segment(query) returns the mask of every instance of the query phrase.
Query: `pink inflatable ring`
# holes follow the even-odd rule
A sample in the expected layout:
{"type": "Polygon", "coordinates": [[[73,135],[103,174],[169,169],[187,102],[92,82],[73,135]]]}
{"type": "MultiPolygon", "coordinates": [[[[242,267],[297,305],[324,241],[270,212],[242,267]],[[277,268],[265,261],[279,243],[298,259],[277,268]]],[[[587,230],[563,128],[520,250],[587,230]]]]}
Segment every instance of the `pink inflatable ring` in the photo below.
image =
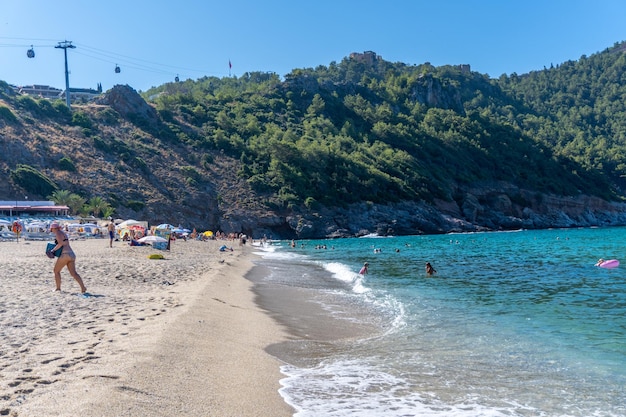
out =
{"type": "Polygon", "coordinates": [[[603,268],[615,268],[619,266],[619,261],[616,259],[606,260],[600,259],[596,264],[596,266],[603,268]]]}

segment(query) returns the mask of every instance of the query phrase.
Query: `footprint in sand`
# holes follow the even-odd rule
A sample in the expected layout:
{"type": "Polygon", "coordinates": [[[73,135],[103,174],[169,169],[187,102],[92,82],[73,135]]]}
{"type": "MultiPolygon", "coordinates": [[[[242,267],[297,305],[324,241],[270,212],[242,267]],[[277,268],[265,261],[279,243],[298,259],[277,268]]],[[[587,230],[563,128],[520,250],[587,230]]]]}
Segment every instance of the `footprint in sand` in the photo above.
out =
{"type": "Polygon", "coordinates": [[[37,381],[37,384],[43,385],[47,385],[52,384],[55,382],[56,382],[56,380],[52,381],[48,380],[39,380],[41,381],[37,381]]]}
{"type": "Polygon", "coordinates": [[[55,358],[47,359],[41,362],[43,365],[48,364],[55,361],[63,359],[63,357],[53,357],[55,358]]]}
{"type": "Polygon", "coordinates": [[[30,389],[25,389],[17,390],[16,389],[15,394],[21,394],[21,395],[25,394],[29,394],[33,392],[34,390],[34,388],[28,388],[30,389]]]}

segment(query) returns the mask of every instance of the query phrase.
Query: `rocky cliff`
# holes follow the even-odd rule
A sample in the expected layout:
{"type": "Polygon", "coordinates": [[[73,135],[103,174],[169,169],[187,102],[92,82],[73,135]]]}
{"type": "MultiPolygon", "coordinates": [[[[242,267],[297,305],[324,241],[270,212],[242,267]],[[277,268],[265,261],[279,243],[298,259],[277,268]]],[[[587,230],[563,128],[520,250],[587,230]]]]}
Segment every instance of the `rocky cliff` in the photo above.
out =
{"type": "Polygon", "coordinates": [[[626,204],[607,202],[596,197],[584,196],[573,198],[550,195],[539,195],[503,185],[516,191],[515,198],[527,196],[529,205],[513,202],[512,197],[506,192],[488,187],[475,188],[462,194],[458,202],[436,201],[433,205],[420,202],[405,202],[382,205],[362,203],[343,208],[326,208],[315,213],[293,214],[286,217],[286,222],[294,235],[301,238],[362,236],[370,234],[389,235],[436,234],[454,232],[471,232],[501,230],[618,226],[626,225],[626,204]]]}

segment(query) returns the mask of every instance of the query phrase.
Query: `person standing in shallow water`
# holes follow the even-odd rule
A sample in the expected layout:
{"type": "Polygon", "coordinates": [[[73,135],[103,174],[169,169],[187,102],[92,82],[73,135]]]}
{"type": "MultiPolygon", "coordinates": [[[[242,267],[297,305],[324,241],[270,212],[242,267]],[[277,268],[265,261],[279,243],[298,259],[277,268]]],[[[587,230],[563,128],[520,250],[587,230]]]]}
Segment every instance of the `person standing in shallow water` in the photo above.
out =
{"type": "Polygon", "coordinates": [[[76,271],[75,264],[76,256],[70,246],[68,237],[61,229],[58,223],[53,222],[50,227],[51,232],[55,233],[55,240],[56,246],[50,251],[53,252],[62,247],[62,252],[60,256],[57,260],[54,267],[55,282],[56,286],[56,291],[61,291],[61,271],[65,266],[72,276],[80,286],[81,293],[86,293],[86,288],[80,276],[76,271]]]}
{"type": "Polygon", "coordinates": [[[437,272],[432,266],[430,263],[431,262],[426,262],[425,268],[426,272],[427,275],[432,276],[432,275],[437,273],[437,272]]]}
{"type": "Polygon", "coordinates": [[[359,274],[364,275],[366,275],[368,271],[368,266],[369,266],[368,262],[365,262],[363,266],[359,272],[359,274]]]}

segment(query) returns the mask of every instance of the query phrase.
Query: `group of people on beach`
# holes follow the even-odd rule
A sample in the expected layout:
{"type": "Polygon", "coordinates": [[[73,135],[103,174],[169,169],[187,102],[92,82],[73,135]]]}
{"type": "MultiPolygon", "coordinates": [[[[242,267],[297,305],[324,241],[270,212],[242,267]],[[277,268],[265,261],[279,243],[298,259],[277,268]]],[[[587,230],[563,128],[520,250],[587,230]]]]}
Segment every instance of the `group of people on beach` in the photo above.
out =
{"type": "MultiPolygon", "coordinates": [[[[80,275],[76,272],[76,256],[70,245],[68,236],[61,228],[58,222],[53,222],[50,226],[50,231],[55,234],[55,246],[47,252],[54,253],[60,249],[62,250],[55,264],[54,268],[55,282],[56,286],[55,291],[61,291],[61,271],[65,266],[71,275],[80,286],[81,293],[85,294],[87,290],[80,275]]],[[[107,227],[109,234],[109,244],[112,248],[115,230],[115,225],[111,222],[107,227]]],[[[437,273],[429,261],[425,263],[425,271],[427,275],[431,276],[437,273]]],[[[365,275],[368,273],[369,263],[365,262],[358,274],[365,275]]],[[[243,242],[239,244],[245,244],[245,236],[243,242]]]]}
{"type": "MultiPolygon", "coordinates": [[[[51,258],[58,257],[54,266],[55,286],[55,291],[61,291],[61,272],[65,267],[78,284],[83,295],[88,296],[86,287],[81,277],[76,270],[76,256],[70,245],[69,237],[65,232],[57,221],[51,223],[49,228],[50,232],[54,234],[55,238],[55,246],[47,251],[47,255],[51,258]],[[61,250],[60,254],[56,255],[54,254],[61,250]]],[[[112,248],[115,239],[116,227],[114,222],[110,222],[107,226],[109,237],[109,247],[112,248]]],[[[240,245],[245,245],[248,238],[246,234],[232,235],[232,239],[239,238],[240,245]]],[[[226,234],[218,234],[221,238],[226,238],[226,234]]],[[[233,251],[232,246],[228,250],[233,251]]],[[[220,251],[227,250],[220,248],[220,251]]]]}

